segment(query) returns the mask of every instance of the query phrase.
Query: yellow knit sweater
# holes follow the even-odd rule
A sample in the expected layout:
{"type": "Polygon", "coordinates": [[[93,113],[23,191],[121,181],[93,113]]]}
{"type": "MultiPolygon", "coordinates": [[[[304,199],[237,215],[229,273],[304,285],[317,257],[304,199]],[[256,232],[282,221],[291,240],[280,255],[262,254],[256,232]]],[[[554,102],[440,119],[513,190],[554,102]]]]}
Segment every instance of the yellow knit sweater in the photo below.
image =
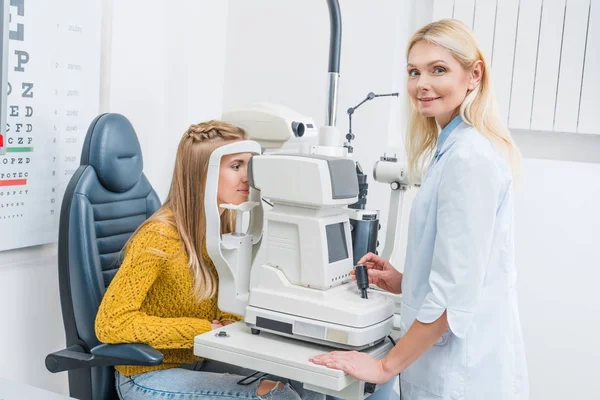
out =
{"type": "MultiPolygon", "coordinates": [[[[218,309],[216,296],[199,302],[192,297],[193,276],[188,264],[188,256],[176,229],[164,223],[152,222],[142,228],[131,241],[124,260],[115,277],[109,286],[100,306],[95,324],[96,334],[99,340],[104,343],[146,343],[164,354],[163,364],[156,366],[116,366],[117,370],[124,375],[129,376],[154,370],[171,368],[195,362],[201,359],[193,355],[193,345],[195,336],[211,330],[211,321],[240,320],[239,316],[223,313],[218,309]]],[[[203,256],[209,260],[205,249],[203,256]]]]}

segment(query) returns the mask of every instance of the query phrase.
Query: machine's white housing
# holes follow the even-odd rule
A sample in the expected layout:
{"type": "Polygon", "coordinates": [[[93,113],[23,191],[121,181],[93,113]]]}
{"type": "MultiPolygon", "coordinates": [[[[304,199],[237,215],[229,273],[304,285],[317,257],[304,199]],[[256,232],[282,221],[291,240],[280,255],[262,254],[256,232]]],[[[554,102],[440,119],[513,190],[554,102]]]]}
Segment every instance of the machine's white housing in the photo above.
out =
{"type": "Polygon", "coordinates": [[[251,167],[252,171],[251,185],[260,190],[263,196],[279,204],[290,205],[296,207],[322,209],[335,207],[339,208],[357,202],[358,186],[354,169],[354,163],[350,160],[324,156],[311,156],[280,154],[270,154],[253,158],[251,167]],[[331,175],[336,172],[329,169],[339,167],[351,168],[352,175],[337,174],[335,179],[344,179],[344,181],[338,181],[333,187],[331,175]],[[342,185],[344,190],[339,190],[342,185]]]}
{"type": "Polygon", "coordinates": [[[350,275],[353,265],[349,220],[343,206],[357,202],[358,186],[354,162],[348,159],[333,157],[271,154],[253,157],[249,175],[251,185],[260,190],[262,195],[273,203],[274,209],[264,212],[266,229],[263,244],[266,248],[266,262],[253,267],[249,301],[244,321],[253,328],[305,340],[348,348],[362,348],[370,346],[386,337],[392,330],[393,303],[382,295],[374,294],[368,299],[362,299],[350,275]]]}
{"type": "Polygon", "coordinates": [[[331,126],[322,126],[318,129],[313,119],[282,105],[263,103],[256,103],[233,109],[223,113],[222,120],[245,129],[251,139],[258,142],[266,153],[273,153],[315,154],[327,156],[348,157],[347,149],[343,146],[343,136],[337,127],[331,126]]]}
{"type": "Polygon", "coordinates": [[[362,299],[350,273],[354,267],[349,218],[345,206],[357,202],[358,186],[354,161],[344,157],[346,150],[338,146],[339,135],[331,135],[325,140],[314,131],[305,130],[303,137],[294,136],[294,129],[300,121],[315,127],[312,121],[284,107],[262,104],[225,113],[222,119],[243,127],[265,148],[284,146],[275,153],[259,155],[257,144],[250,146],[230,144],[214,151],[210,163],[206,195],[208,231],[207,248],[219,274],[219,307],[222,311],[245,315],[245,322],[253,329],[344,348],[363,349],[383,339],[393,330],[394,303],[381,294],[372,293],[369,299],[362,299]],[[251,216],[264,215],[264,233],[257,230],[258,223],[251,224],[248,234],[220,236],[220,221],[217,214],[216,193],[220,156],[234,152],[250,151],[256,153],[249,165],[249,180],[252,187],[250,201],[261,202],[261,196],[274,204],[272,209],[264,211],[262,204],[252,209],[251,216]]]}
{"type": "Polygon", "coordinates": [[[264,150],[276,149],[280,152],[310,153],[310,149],[318,143],[318,133],[317,126],[313,119],[298,113],[291,109],[281,105],[264,103],[257,103],[236,108],[223,113],[222,120],[245,129],[251,139],[259,143],[264,150]]]}
{"type": "Polygon", "coordinates": [[[342,348],[359,349],[369,347],[385,338],[391,331],[393,327],[394,304],[385,295],[373,292],[369,292],[369,299],[362,299],[354,281],[347,280],[336,287],[325,290],[315,289],[292,284],[280,269],[266,264],[253,268],[252,277],[254,286],[250,293],[249,304],[246,309],[245,322],[253,328],[304,340],[342,348]]]}
{"type": "Polygon", "coordinates": [[[350,280],[350,271],[353,269],[351,239],[349,220],[342,207],[357,201],[358,186],[354,170],[354,164],[351,160],[326,157],[287,155],[264,155],[252,157],[251,165],[250,184],[276,206],[264,214],[267,227],[267,263],[280,269],[292,284],[321,289],[326,289],[350,280]],[[329,253],[336,251],[335,257],[329,253]],[[331,258],[336,258],[332,263],[331,258]]]}

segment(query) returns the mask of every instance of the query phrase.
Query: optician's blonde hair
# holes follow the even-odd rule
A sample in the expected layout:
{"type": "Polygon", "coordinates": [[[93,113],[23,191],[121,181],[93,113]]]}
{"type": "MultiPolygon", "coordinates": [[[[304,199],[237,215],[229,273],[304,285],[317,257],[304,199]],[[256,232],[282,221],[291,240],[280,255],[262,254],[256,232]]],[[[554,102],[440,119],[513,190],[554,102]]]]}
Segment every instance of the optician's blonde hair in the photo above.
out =
{"type": "MultiPolygon", "coordinates": [[[[465,69],[471,68],[476,61],[481,60],[483,64],[481,81],[475,89],[469,92],[460,107],[460,115],[465,122],[473,126],[482,134],[491,140],[502,153],[510,165],[513,175],[519,175],[521,159],[520,152],[513,140],[510,133],[499,112],[492,86],[491,70],[470,28],[461,21],[454,19],[443,19],[424,26],[415,33],[409,42],[406,53],[407,58],[414,45],[422,41],[436,45],[448,50],[465,69]]],[[[413,100],[409,97],[408,127],[405,142],[408,155],[409,177],[414,182],[418,181],[422,174],[425,163],[430,159],[436,146],[439,129],[434,117],[424,117],[419,113],[413,100]]]]}
{"type": "MultiPolygon", "coordinates": [[[[169,193],[167,199],[160,209],[147,220],[138,230],[145,224],[158,221],[170,225],[177,230],[182,241],[189,260],[188,264],[194,277],[193,296],[199,300],[210,298],[216,295],[218,286],[217,277],[210,263],[203,255],[206,239],[206,218],[204,208],[204,198],[209,160],[212,153],[215,149],[233,141],[243,140],[247,139],[247,134],[244,129],[224,122],[213,120],[190,126],[181,139],[177,151],[174,171],[169,193]]],[[[233,232],[235,227],[235,213],[226,209],[221,213],[221,233],[233,232]]]]}

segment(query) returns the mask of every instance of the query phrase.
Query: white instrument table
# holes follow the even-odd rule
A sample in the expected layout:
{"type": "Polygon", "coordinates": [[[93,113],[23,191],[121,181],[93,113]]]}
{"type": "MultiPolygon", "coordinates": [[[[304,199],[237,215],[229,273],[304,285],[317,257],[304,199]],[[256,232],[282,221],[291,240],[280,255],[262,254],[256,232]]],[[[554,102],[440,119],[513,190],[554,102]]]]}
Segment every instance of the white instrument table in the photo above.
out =
{"type": "MultiPolygon", "coordinates": [[[[347,399],[354,399],[359,400],[364,398],[364,383],[339,370],[334,370],[309,362],[309,358],[324,353],[332,351],[336,349],[322,345],[307,342],[263,332],[254,336],[244,322],[238,322],[224,327],[195,337],[194,354],[201,357],[226,363],[298,381],[303,382],[306,389],[347,399]],[[228,336],[219,336],[219,332],[226,332],[228,336]]],[[[387,337],[383,342],[362,351],[378,359],[382,358],[392,349],[393,345],[387,337]]],[[[399,332],[393,331],[391,335],[395,342],[399,337],[399,332]]]]}

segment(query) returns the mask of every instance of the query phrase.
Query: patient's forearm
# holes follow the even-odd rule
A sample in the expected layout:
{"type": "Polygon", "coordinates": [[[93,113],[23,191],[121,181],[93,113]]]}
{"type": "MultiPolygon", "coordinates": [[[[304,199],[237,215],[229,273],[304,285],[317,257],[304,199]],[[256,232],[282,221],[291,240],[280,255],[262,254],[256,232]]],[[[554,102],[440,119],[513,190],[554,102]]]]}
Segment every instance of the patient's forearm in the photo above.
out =
{"type": "Polygon", "coordinates": [[[407,332],[398,342],[395,346],[382,361],[384,370],[393,376],[400,373],[417,359],[439,339],[448,330],[447,312],[444,312],[437,321],[427,324],[415,320],[407,332]]]}

